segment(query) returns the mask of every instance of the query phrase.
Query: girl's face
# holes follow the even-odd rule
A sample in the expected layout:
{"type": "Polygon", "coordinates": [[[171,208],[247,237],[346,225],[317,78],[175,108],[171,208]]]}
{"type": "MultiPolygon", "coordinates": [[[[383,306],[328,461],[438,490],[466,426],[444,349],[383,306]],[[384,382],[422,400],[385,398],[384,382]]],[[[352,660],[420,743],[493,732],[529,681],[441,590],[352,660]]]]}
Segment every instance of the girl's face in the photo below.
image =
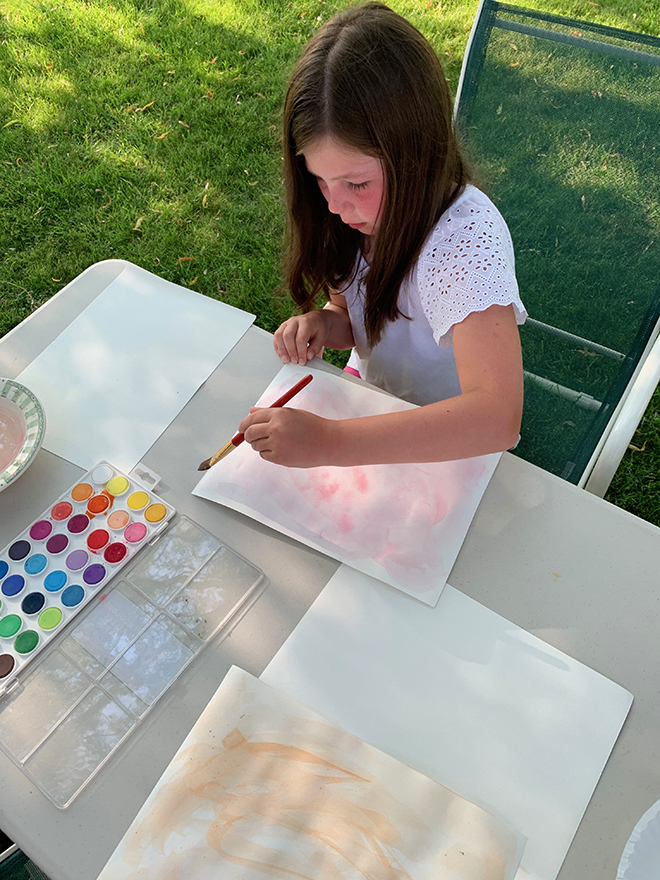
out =
{"type": "Polygon", "coordinates": [[[343,222],[366,235],[373,235],[377,232],[383,200],[385,184],[382,164],[379,159],[359,152],[329,137],[325,137],[309,146],[303,153],[308,171],[315,177],[332,213],[339,215],[343,222]]]}

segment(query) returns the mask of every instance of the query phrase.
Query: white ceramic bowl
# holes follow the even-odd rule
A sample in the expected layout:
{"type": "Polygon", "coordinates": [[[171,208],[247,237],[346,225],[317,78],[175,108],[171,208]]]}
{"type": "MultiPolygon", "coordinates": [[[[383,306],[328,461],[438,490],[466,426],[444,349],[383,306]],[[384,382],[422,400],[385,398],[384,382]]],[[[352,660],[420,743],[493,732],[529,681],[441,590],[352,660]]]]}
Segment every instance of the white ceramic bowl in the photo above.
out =
{"type": "Polygon", "coordinates": [[[31,464],[43,442],[46,428],[45,413],[38,399],[28,388],[11,379],[0,378],[0,492],[15,481],[31,464]]]}
{"type": "Polygon", "coordinates": [[[620,862],[617,874],[617,880],[656,880],[660,875],[660,801],[658,801],[643,815],[635,827],[625,848],[620,862]]]}

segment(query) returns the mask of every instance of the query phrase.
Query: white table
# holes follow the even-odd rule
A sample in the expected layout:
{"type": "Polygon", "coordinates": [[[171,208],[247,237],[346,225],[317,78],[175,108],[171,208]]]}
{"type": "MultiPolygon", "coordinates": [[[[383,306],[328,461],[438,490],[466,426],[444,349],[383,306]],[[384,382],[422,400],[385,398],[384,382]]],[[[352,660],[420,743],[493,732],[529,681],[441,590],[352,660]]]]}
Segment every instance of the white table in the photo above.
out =
{"type": "MultiPolygon", "coordinates": [[[[493,476],[450,577],[451,585],[627,688],[635,695],[635,703],[562,868],[559,880],[601,880],[614,877],[620,854],[637,819],[660,795],[660,702],[657,698],[660,619],[660,529],[655,527],[507,453],[493,476]]],[[[54,880],[94,880],[232,663],[259,675],[336,569],[337,563],[240,515],[190,495],[198,479],[197,464],[234,431],[238,422],[280,368],[268,333],[252,328],[144,457],[144,462],[164,478],[158,494],[263,569],[272,583],[227,639],[201,653],[141,726],[68,810],[58,811],[4,755],[0,752],[0,826],[54,880]]],[[[119,273],[122,263],[111,260],[91,274],[81,276],[0,342],[0,375],[14,378],[119,273]]],[[[5,545],[83,472],[43,449],[26,475],[0,495],[0,547],[5,545]]]]}

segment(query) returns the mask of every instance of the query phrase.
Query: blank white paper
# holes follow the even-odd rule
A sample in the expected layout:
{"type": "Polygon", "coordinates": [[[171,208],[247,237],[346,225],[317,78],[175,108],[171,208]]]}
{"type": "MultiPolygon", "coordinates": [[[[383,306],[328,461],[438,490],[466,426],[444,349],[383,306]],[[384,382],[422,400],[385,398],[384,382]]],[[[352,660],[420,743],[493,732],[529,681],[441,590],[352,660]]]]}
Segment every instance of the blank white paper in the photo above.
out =
{"type": "Polygon", "coordinates": [[[134,266],[129,266],[16,378],[34,392],[45,409],[47,429],[43,447],[86,470],[104,458],[126,473],[134,467],[252,324],[254,316],[159,278],[134,266]]]}
{"type": "Polygon", "coordinates": [[[430,609],[346,566],[340,568],[260,677],[330,719],[339,726],[489,810],[528,838],[517,880],[554,880],[557,874],[632,703],[631,693],[447,585],[435,609],[430,609]]]}

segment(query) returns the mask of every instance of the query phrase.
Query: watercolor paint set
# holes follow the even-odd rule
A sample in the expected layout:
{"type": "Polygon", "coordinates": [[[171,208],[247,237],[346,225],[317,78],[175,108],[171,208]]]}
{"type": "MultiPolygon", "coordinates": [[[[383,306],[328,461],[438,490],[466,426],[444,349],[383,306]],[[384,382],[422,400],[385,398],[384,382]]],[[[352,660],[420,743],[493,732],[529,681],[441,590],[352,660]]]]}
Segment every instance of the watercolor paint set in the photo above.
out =
{"type": "Polygon", "coordinates": [[[57,499],[0,553],[0,699],[11,691],[23,669],[37,658],[57,635],[133,557],[137,552],[165,529],[176,511],[134,476],[127,476],[106,461],[101,461],[57,499]]]}
{"type": "MultiPolygon", "coordinates": [[[[73,572],[66,568],[67,554],[83,548],[89,557],[88,565],[104,565],[108,570],[87,608],[62,631],[64,623],[63,589],[48,594],[48,606],[62,611],[61,635],[20,678],[20,684],[0,701],[0,747],[57,808],[65,808],[74,800],[211,640],[224,638],[262,593],[268,582],[261,570],[186,517],[178,516],[160,536],[137,554],[127,551],[121,577],[112,577],[112,563],[86,545],[60,551],[64,566],[51,560],[42,573],[65,570],[68,582],[88,591],[84,567],[73,572]]],[[[131,490],[113,498],[112,512],[130,510],[130,523],[146,523],[147,504],[135,515],[129,503],[131,490]]],[[[67,534],[66,525],[79,512],[70,493],[61,500],[73,504],[69,520],[53,520],[52,509],[37,522],[52,522],[54,534],[67,534]]],[[[34,630],[45,647],[37,611],[31,619],[23,610],[23,632],[34,630]]],[[[18,539],[30,542],[30,553],[18,561],[23,563],[44,548],[36,539],[22,536],[18,539]]],[[[101,527],[95,517],[84,534],[89,534],[101,527]]],[[[124,531],[113,532],[113,542],[126,539],[124,531]]],[[[10,651],[20,655],[9,636],[10,651]]],[[[161,523],[170,515],[171,508],[164,504],[166,513],[161,523]]],[[[109,516],[101,521],[110,532],[109,516]]],[[[150,492],[150,504],[160,504],[150,492]]],[[[17,572],[17,560],[12,560],[12,572],[17,572]]]]}

